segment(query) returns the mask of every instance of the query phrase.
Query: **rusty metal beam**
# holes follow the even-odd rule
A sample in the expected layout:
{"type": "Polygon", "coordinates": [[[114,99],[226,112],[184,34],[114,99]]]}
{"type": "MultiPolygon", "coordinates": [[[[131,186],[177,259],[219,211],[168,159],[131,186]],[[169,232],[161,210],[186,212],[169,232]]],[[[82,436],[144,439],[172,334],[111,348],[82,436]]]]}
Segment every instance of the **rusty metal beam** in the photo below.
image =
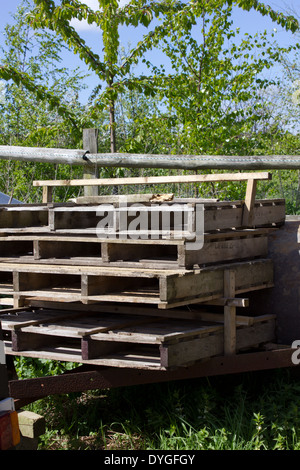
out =
{"type": "Polygon", "coordinates": [[[89,390],[116,388],[126,386],[147,384],[190,379],[203,377],[273,369],[289,367],[298,367],[293,364],[291,359],[294,349],[287,348],[268,351],[247,353],[230,356],[215,357],[193,366],[166,371],[160,370],[118,369],[120,368],[107,367],[81,366],[58,376],[50,376],[32,379],[14,380],[9,382],[10,395],[16,400],[16,407],[19,408],[25,404],[47,396],[58,394],[65,394],[73,392],[81,392],[89,390]]]}

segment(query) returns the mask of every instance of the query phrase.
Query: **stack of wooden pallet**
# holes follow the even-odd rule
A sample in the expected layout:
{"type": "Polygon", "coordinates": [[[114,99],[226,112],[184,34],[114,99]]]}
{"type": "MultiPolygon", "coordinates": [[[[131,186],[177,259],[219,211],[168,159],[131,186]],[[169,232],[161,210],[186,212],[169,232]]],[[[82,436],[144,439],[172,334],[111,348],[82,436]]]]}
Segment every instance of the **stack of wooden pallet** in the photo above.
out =
{"type": "MultiPolygon", "coordinates": [[[[268,233],[283,224],[285,219],[285,200],[255,200],[255,188],[257,179],[268,179],[270,174],[235,174],[234,179],[248,179],[245,201],[226,202],[141,195],[126,198],[126,205],[121,197],[82,199],[63,204],[56,204],[49,200],[49,192],[44,191],[47,200],[40,205],[8,205],[0,207],[0,294],[12,297],[14,304],[12,308],[2,312],[0,319],[5,332],[7,353],[60,360],[112,366],[163,369],[187,365],[216,355],[231,354],[275,339],[275,316],[259,314],[255,317],[235,314],[237,308],[245,309],[249,303],[244,294],[253,290],[269,288],[273,285],[273,262],[268,257],[268,233]],[[141,221],[156,220],[155,230],[144,229],[141,221]],[[176,224],[175,209],[184,215],[183,222],[179,228],[176,224]],[[204,233],[197,231],[198,214],[204,224],[204,233]],[[162,223],[161,213],[168,213],[168,227],[162,223]],[[136,212],[143,214],[137,231],[131,227],[137,227],[136,212]],[[106,220],[106,233],[99,231],[106,220]]],[[[233,178],[229,175],[219,175],[219,179],[233,178]]]]}

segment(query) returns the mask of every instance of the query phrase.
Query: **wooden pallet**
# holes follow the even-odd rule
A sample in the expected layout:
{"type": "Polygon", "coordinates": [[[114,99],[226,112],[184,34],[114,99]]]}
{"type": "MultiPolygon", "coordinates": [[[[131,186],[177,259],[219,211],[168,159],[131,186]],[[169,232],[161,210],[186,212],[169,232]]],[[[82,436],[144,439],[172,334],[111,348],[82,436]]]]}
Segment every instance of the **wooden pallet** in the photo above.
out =
{"type": "Polygon", "coordinates": [[[267,227],[278,226],[284,223],[285,217],[285,200],[257,200],[254,204],[251,223],[246,223],[244,218],[245,208],[245,201],[226,202],[198,202],[192,199],[179,202],[174,201],[162,203],[146,204],[135,206],[118,207],[114,204],[105,206],[62,206],[49,209],[49,229],[58,234],[85,234],[103,236],[102,228],[105,222],[110,232],[107,238],[133,238],[150,239],[169,238],[180,239],[187,237],[192,241],[195,236],[197,214],[204,208],[203,223],[205,232],[247,227],[267,227]],[[131,227],[138,225],[137,220],[140,224],[137,234],[131,227]],[[158,225],[158,229],[152,227],[158,225]]]}
{"type": "Polygon", "coordinates": [[[185,240],[164,240],[102,239],[95,237],[60,236],[56,235],[48,236],[36,236],[16,235],[0,237],[0,262],[5,261],[6,257],[16,257],[19,263],[44,263],[95,266],[114,266],[119,267],[142,266],[146,269],[158,267],[163,268],[192,268],[196,265],[201,266],[222,263],[230,261],[266,257],[268,253],[268,234],[273,229],[248,229],[244,230],[234,230],[210,234],[205,234],[203,247],[199,249],[190,249],[197,246],[185,240]]]}
{"type": "Polygon", "coordinates": [[[164,238],[177,240],[187,238],[192,241],[195,234],[196,217],[200,206],[204,208],[204,231],[208,233],[217,231],[246,228],[277,227],[285,223],[285,203],[284,199],[264,200],[256,200],[253,204],[251,219],[245,218],[246,208],[245,201],[200,202],[196,199],[181,199],[168,202],[151,204],[147,203],[140,206],[140,213],[148,212],[148,218],[158,220],[160,224],[158,230],[151,230],[154,223],[148,220],[147,230],[139,229],[138,232],[130,229],[131,223],[139,217],[137,207],[131,215],[132,205],[121,207],[116,203],[106,205],[77,205],[73,203],[45,205],[0,205],[0,234],[30,234],[55,233],[59,235],[103,236],[102,225],[106,225],[110,232],[104,236],[110,238],[123,238],[160,239],[164,238]],[[174,225],[175,213],[182,213],[182,222],[179,228],[174,225]],[[163,214],[167,217],[168,226],[165,230],[161,215],[163,214]]]}
{"type": "Polygon", "coordinates": [[[273,264],[271,260],[265,259],[226,264],[192,270],[125,268],[76,266],[41,264],[24,264],[8,259],[0,264],[0,279],[2,283],[0,287],[0,294],[7,294],[8,288],[13,294],[17,305],[21,304],[24,299],[29,298],[41,300],[55,300],[63,302],[81,302],[86,304],[98,302],[121,302],[130,303],[153,304],[162,309],[202,302],[218,298],[224,296],[224,272],[229,270],[235,274],[235,294],[269,287],[273,286],[273,264]]]}
{"type": "MultiPolygon", "coordinates": [[[[3,313],[0,318],[5,336],[6,354],[49,359],[118,367],[149,369],[167,369],[190,365],[211,357],[224,354],[224,325],[217,314],[215,319],[210,313],[210,321],[167,319],[155,316],[116,315],[104,313],[96,313],[50,310],[25,311],[19,310],[17,315],[3,313]]],[[[237,325],[236,334],[236,352],[254,347],[266,342],[273,341],[275,337],[275,315],[263,315],[258,317],[244,317],[243,322],[237,325]]]]}

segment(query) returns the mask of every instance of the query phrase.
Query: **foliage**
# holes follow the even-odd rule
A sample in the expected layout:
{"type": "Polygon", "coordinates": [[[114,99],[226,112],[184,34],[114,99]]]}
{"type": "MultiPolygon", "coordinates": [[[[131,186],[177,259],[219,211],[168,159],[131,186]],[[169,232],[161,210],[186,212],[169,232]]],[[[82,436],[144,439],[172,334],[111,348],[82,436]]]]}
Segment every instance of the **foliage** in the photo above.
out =
{"type": "Polygon", "coordinates": [[[22,143],[24,145],[47,146],[51,145],[74,146],[78,140],[78,128],[76,123],[82,110],[77,99],[79,93],[84,86],[83,82],[84,76],[78,69],[73,71],[61,66],[61,57],[64,47],[62,41],[49,31],[33,31],[27,23],[26,16],[32,5],[26,0],[23,1],[13,19],[14,23],[6,26],[4,34],[5,42],[1,50],[1,60],[0,77],[7,82],[1,102],[1,126],[2,144],[9,143],[15,145],[22,143]],[[70,136],[63,141],[63,134],[70,136]]]}
{"type": "Polygon", "coordinates": [[[120,8],[117,0],[109,1],[99,0],[99,10],[95,12],[87,6],[76,0],[62,0],[60,5],[56,5],[52,0],[34,0],[36,7],[30,16],[30,22],[33,28],[39,27],[48,28],[58,33],[73,52],[79,56],[97,76],[100,82],[92,94],[94,101],[80,121],[82,127],[86,126],[86,120],[97,119],[99,110],[109,109],[109,115],[111,151],[116,152],[115,123],[115,102],[120,92],[137,87],[147,95],[149,88],[144,76],[137,79],[127,77],[131,65],[135,63],[149,45],[146,40],[141,41],[119,65],[118,63],[119,41],[119,27],[123,25],[136,27],[140,24],[148,26],[154,16],[158,16],[161,10],[165,9],[165,4],[172,3],[168,1],[160,2],[152,1],[149,7],[145,1],[134,0],[124,7],[120,8]],[[103,59],[101,60],[97,53],[87,46],[85,42],[70,24],[72,18],[85,19],[89,24],[94,23],[98,26],[102,34],[103,51],[103,59]],[[99,92],[104,84],[104,91],[99,92]]]}
{"type": "Polygon", "coordinates": [[[299,378],[287,369],[239,374],[232,376],[204,378],[191,380],[127,387],[114,389],[48,397],[29,406],[30,409],[46,417],[46,432],[40,439],[39,449],[124,450],[166,450],[170,451],[189,450],[300,450],[299,378]]]}
{"type": "MultiPolygon", "coordinates": [[[[142,75],[138,77],[130,75],[131,66],[144,57],[146,51],[158,45],[160,41],[166,37],[171,37],[174,41],[174,33],[172,29],[176,23],[177,33],[182,27],[185,32],[191,29],[191,25],[195,24],[196,18],[203,16],[203,10],[209,14],[222,12],[226,10],[226,0],[216,0],[212,2],[191,0],[187,2],[173,0],[153,1],[149,3],[144,0],[132,0],[124,7],[120,7],[117,0],[109,1],[99,0],[99,11],[94,11],[83,3],[76,0],[62,0],[58,5],[52,0],[34,0],[35,6],[29,16],[30,25],[35,28],[49,29],[56,32],[70,49],[79,56],[98,77],[100,82],[93,95],[94,101],[85,114],[78,117],[76,125],[73,114],[57,101],[57,95],[47,91],[44,87],[31,80],[30,76],[20,72],[17,67],[2,67],[2,76],[6,79],[10,78],[35,91],[39,98],[50,102],[52,107],[57,105],[60,113],[71,120],[72,124],[79,128],[86,127],[86,122],[92,118],[96,118],[100,109],[109,108],[112,151],[116,151],[115,128],[115,102],[120,93],[127,91],[138,90],[148,96],[154,96],[157,92],[157,82],[156,77],[142,75]],[[120,64],[118,64],[119,36],[119,27],[123,25],[136,27],[141,24],[148,28],[154,17],[162,21],[148,32],[138,44],[133,48],[120,64]],[[73,18],[80,20],[85,19],[90,24],[95,23],[99,28],[102,34],[103,50],[103,59],[85,43],[70,23],[73,18]],[[100,93],[102,84],[106,84],[104,90],[100,93]]],[[[229,2],[244,9],[254,8],[262,14],[267,15],[288,29],[293,31],[299,26],[295,19],[275,12],[270,8],[255,0],[237,0],[229,2]]],[[[212,33],[217,31],[217,22],[212,33]]],[[[219,32],[216,40],[220,42],[219,32]]],[[[214,37],[211,33],[210,40],[214,37]]]]}
{"type": "MultiPolygon", "coordinates": [[[[78,100],[78,95],[84,87],[84,76],[78,69],[73,71],[61,66],[61,57],[64,47],[61,40],[48,31],[32,31],[26,20],[26,16],[31,7],[27,0],[23,0],[16,14],[13,18],[14,22],[6,27],[4,33],[4,43],[1,49],[1,62],[0,77],[7,80],[2,88],[2,93],[0,107],[0,145],[17,145],[41,147],[66,147],[73,148],[82,145],[81,141],[82,137],[78,130],[76,122],[83,109],[78,100]],[[41,93],[48,96],[47,102],[41,98],[41,93]],[[70,125],[70,115],[73,119],[70,125]]],[[[25,163],[6,161],[0,161],[0,167],[1,175],[0,190],[24,202],[37,202],[40,198],[40,191],[31,187],[33,179],[45,179],[59,177],[63,178],[78,177],[82,176],[82,169],[44,164],[25,163]]],[[[63,201],[67,196],[65,191],[57,190],[63,201]]]]}
{"type": "MultiPolygon", "coordinates": [[[[243,38],[239,38],[239,29],[233,29],[233,23],[231,19],[232,7],[224,6],[219,0],[198,6],[197,15],[189,9],[184,16],[165,13],[169,29],[168,34],[162,38],[159,46],[169,60],[173,71],[167,76],[163,65],[154,68],[157,88],[157,95],[160,102],[160,112],[146,115],[140,114],[138,118],[141,126],[141,134],[133,136],[137,146],[137,151],[141,149],[143,135],[147,146],[152,136],[164,129],[165,140],[174,142],[169,147],[169,153],[196,154],[225,154],[248,155],[253,153],[255,140],[251,137],[268,124],[269,116],[266,99],[262,92],[273,83],[263,77],[263,72],[271,68],[285,51],[268,41],[266,32],[252,36],[246,34],[243,38]],[[150,128],[150,132],[145,133],[143,127],[150,128]],[[196,16],[202,17],[200,22],[196,16]]],[[[127,140],[131,142],[132,136],[127,140]]]]}
{"type": "MultiPolygon", "coordinates": [[[[83,3],[76,0],[34,0],[35,8],[26,0],[19,11],[15,25],[6,27],[6,48],[2,50],[2,66],[0,74],[7,82],[4,102],[2,94],[0,123],[2,144],[51,147],[82,147],[81,136],[83,126],[99,128],[99,150],[152,153],[201,154],[256,154],[283,153],[289,149],[291,155],[298,152],[298,139],[289,134],[274,116],[272,102],[269,98],[270,82],[261,74],[289,52],[268,41],[265,32],[252,36],[240,37],[238,29],[233,28],[231,13],[233,5],[245,9],[254,8],[262,14],[267,15],[290,31],[296,31],[297,21],[291,17],[277,13],[257,1],[175,1],[171,0],[157,1],[132,0],[122,7],[116,2],[99,1],[99,11],[94,11],[83,3]],[[98,78],[99,82],[86,106],[80,105],[77,98],[83,84],[83,77],[79,70],[71,72],[60,66],[60,56],[65,47],[74,51],[98,78]],[[90,48],[71,25],[72,18],[83,19],[98,26],[102,36],[103,57],[90,48]],[[148,30],[141,40],[120,57],[119,27],[136,27],[143,24],[148,30]],[[146,59],[148,51],[153,48],[160,49],[171,62],[172,72],[167,74],[163,66],[154,68],[146,59]],[[141,75],[135,74],[135,66],[141,61],[148,65],[149,74],[141,75]]],[[[40,192],[29,187],[33,179],[73,178],[81,175],[81,169],[61,166],[22,164],[1,161],[0,165],[3,175],[1,190],[26,202],[39,201],[40,192]]],[[[244,185],[220,184],[196,188],[195,195],[237,199],[244,196],[244,185]]],[[[282,173],[278,173],[276,189],[277,194],[288,194],[290,208],[294,212],[299,210],[298,196],[290,195],[282,173]]],[[[63,201],[75,194],[62,188],[54,190],[56,199],[63,201]]],[[[101,169],[101,175],[106,176],[129,174],[127,170],[101,169]]],[[[276,194],[267,182],[258,189],[265,195],[276,194]]],[[[189,188],[180,188],[181,194],[192,195],[189,188]]],[[[154,170],[143,170],[143,174],[151,174],[154,170]]],[[[292,177],[297,184],[297,174],[292,177]]]]}

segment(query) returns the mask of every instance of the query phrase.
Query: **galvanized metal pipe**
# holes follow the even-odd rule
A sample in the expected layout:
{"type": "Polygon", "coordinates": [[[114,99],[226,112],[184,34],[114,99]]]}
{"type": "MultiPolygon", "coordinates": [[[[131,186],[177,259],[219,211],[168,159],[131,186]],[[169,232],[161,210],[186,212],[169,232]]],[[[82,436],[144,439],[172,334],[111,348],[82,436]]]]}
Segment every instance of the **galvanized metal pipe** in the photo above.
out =
{"type": "Polygon", "coordinates": [[[81,165],[95,165],[99,167],[151,168],[179,169],[192,170],[222,169],[229,170],[261,170],[284,169],[300,169],[300,155],[242,156],[202,155],[166,155],[144,154],[116,153],[103,153],[91,154],[79,149],[63,149],[41,148],[34,148],[15,146],[0,146],[0,159],[9,160],[37,162],[58,164],[81,165]]]}

